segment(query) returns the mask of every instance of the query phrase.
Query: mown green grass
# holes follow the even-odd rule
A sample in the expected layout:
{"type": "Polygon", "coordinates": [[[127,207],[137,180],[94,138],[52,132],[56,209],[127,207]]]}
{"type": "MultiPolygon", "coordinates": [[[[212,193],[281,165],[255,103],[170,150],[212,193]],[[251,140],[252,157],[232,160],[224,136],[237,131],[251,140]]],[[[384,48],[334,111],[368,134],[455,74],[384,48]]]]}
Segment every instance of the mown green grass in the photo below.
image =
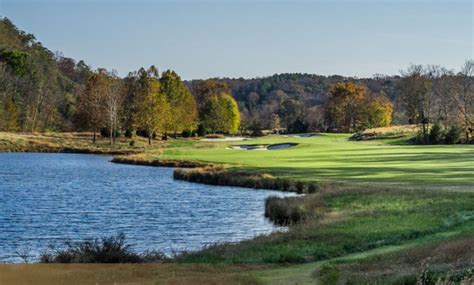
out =
{"type": "Polygon", "coordinates": [[[459,191],[470,191],[474,189],[474,145],[441,145],[427,146],[400,144],[395,144],[395,140],[357,141],[348,141],[349,135],[343,134],[326,134],[318,137],[302,138],[291,136],[273,136],[234,143],[185,141],[171,142],[161,155],[148,155],[149,158],[197,160],[208,162],[227,163],[232,168],[244,170],[269,173],[279,177],[305,181],[319,181],[343,183],[347,184],[383,186],[387,188],[410,189],[441,189],[459,191]],[[286,142],[299,143],[296,147],[286,149],[267,151],[257,151],[235,150],[226,149],[229,145],[244,144],[271,144],[286,142]]]}
{"type": "Polygon", "coordinates": [[[346,190],[308,195],[300,199],[321,199],[325,207],[314,209],[303,209],[309,212],[310,219],[304,223],[290,226],[288,233],[276,233],[269,236],[264,236],[237,244],[225,244],[187,255],[178,261],[184,262],[223,263],[302,263],[327,259],[367,250],[385,245],[401,244],[408,241],[435,233],[449,231],[461,226],[468,225],[474,229],[474,193],[462,193],[430,191],[384,190],[355,191],[346,190]]]}

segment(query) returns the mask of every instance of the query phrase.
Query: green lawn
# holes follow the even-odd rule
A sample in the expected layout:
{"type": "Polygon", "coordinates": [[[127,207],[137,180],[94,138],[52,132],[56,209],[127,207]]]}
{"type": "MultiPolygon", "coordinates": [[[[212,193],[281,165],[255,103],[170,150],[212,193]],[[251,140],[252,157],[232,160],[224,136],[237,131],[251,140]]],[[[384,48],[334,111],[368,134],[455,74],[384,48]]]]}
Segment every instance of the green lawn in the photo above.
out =
{"type": "Polygon", "coordinates": [[[151,155],[150,158],[197,160],[209,162],[218,162],[231,164],[235,168],[269,173],[281,177],[285,177],[308,181],[326,181],[361,185],[368,184],[390,188],[409,189],[417,188],[468,191],[474,190],[474,145],[445,145],[425,146],[401,144],[395,144],[389,140],[365,141],[348,141],[349,135],[343,134],[326,134],[322,136],[307,138],[301,138],[290,136],[274,136],[234,143],[187,141],[179,141],[171,142],[162,155],[151,155]],[[300,144],[294,148],[268,151],[254,151],[225,149],[230,145],[243,144],[270,144],[292,142],[300,144]]]}

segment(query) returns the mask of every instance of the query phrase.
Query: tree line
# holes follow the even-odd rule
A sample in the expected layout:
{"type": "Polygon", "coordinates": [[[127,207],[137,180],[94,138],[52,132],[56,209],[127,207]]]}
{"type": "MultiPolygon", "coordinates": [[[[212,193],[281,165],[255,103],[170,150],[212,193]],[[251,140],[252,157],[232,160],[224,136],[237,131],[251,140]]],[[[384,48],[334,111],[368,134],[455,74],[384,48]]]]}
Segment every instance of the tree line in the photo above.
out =
{"type": "MultiPolygon", "coordinates": [[[[260,135],[265,128],[277,132],[306,132],[319,131],[350,132],[393,124],[420,124],[422,131],[419,137],[421,143],[429,143],[431,130],[434,124],[441,134],[461,132],[460,142],[472,140],[473,118],[473,60],[468,60],[458,72],[437,66],[423,66],[413,65],[397,76],[375,75],[371,78],[360,78],[303,74],[281,74],[263,78],[243,79],[218,78],[205,80],[183,81],[176,72],[170,70],[161,73],[153,66],[146,70],[140,69],[121,79],[115,72],[102,69],[94,70],[82,61],[77,62],[58,53],[53,53],[44,47],[31,35],[17,29],[7,18],[0,19],[0,130],[15,131],[90,131],[107,136],[112,144],[120,132],[128,136],[137,133],[151,139],[157,135],[204,135],[210,133],[236,133],[260,135]]],[[[431,142],[436,137],[441,135],[431,134],[431,142]]]]}
{"type": "Polygon", "coordinates": [[[195,90],[199,94],[197,103],[195,98],[176,72],[168,70],[160,74],[156,67],[152,66],[146,70],[142,68],[136,72],[131,73],[123,79],[118,78],[114,73],[101,69],[91,75],[83,91],[79,93],[77,98],[76,127],[82,130],[92,130],[94,134],[93,139],[95,143],[97,130],[108,130],[103,132],[108,136],[112,145],[119,131],[124,131],[126,137],[131,137],[134,131],[139,135],[147,137],[150,145],[154,136],[161,135],[164,140],[170,134],[176,137],[178,134],[191,135],[197,131],[217,133],[233,133],[237,131],[240,122],[239,113],[236,101],[229,95],[227,86],[211,80],[203,81],[195,85],[195,90]]]}

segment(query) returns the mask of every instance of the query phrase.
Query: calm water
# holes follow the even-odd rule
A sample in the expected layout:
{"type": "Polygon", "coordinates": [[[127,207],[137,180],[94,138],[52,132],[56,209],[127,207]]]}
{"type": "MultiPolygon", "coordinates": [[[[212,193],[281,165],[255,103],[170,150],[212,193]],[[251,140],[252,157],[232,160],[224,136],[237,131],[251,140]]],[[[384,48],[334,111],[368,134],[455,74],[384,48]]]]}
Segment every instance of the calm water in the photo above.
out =
{"type": "Polygon", "coordinates": [[[32,257],[36,256],[50,244],[61,245],[64,240],[81,240],[86,238],[106,236],[123,232],[135,250],[157,249],[169,252],[173,250],[196,250],[209,243],[247,239],[259,234],[269,233],[278,229],[263,217],[264,199],[272,195],[291,195],[287,193],[231,187],[218,187],[172,180],[172,169],[140,166],[134,166],[109,163],[110,157],[92,155],[15,153],[13,154],[0,154],[0,262],[15,262],[22,261],[15,252],[28,252],[32,257]]]}

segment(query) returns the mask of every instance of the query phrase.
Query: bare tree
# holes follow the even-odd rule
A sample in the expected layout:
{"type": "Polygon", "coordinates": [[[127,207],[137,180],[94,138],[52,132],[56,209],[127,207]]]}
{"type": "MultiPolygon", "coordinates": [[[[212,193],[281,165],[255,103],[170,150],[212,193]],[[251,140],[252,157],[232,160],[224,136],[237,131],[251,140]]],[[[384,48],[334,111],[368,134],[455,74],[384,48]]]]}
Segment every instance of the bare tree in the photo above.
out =
{"type": "Polygon", "coordinates": [[[459,112],[463,125],[465,136],[466,141],[470,141],[469,140],[472,136],[474,120],[474,60],[467,60],[461,69],[461,71],[458,75],[459,85],[459,91],[457,92],[456,101],[459,112]]]}
{"type": "Polygon", "coordinates": [[[104,91],[104,108],[105,116],[109,130],[109,137],[110,145],[114,145],[112,144],[115,143],[115,134],[117,129],[118,115],[123,101],[122,82],[112,73],[108,78],[107,86],[105,86],[104,91]]]}
{"type": "Polygon", "coordinates": [[[406,72],[402,72],[403,77],[399,84],[401,91],[401,96],[400,98],[404,106],[408,118],[411,123],[418,123],[422,125],[423,139],[426,144],[428,136],[428,126],[430,122],[430,118],[434,95],[432,91],[431,83],[432,83],[428,75],[422,65],[411,65],[406,72]]]}

